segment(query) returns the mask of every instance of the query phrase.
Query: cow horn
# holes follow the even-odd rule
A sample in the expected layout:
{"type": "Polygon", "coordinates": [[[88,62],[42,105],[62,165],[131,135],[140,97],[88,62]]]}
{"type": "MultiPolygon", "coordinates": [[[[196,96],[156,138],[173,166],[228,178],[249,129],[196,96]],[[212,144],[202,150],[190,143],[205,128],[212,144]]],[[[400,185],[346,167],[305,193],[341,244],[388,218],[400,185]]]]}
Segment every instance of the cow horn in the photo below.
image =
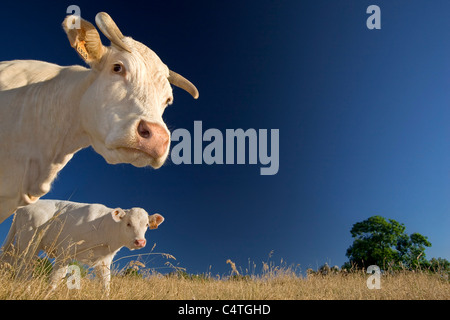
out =
{"type": "Polygon", "coordinates": [[[114,44],[120,48],[131,53],[131,50],[122,40],[124,37],[120,30],[112,19],[107,13],[103,12],[99,12],[95,18],[96,23],[98,27],[105,36],[114,44]]]}
{"type": "Polygon", "coordinates": [[[188,80],[182,76],[175,72],[171,70],[169,70],[169,75],[168,79],[170,83],[174,85],[183,89],[192,95],[195,100],[199,97],[199,93],[196,87],[188,80]]]}

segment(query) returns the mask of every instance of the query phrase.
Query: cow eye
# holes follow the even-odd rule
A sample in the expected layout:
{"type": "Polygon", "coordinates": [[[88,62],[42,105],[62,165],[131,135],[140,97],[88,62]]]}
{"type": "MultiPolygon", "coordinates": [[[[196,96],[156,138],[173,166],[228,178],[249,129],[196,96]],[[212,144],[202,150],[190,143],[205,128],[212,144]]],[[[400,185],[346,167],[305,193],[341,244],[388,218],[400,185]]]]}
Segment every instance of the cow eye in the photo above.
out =
{"type": "Polygon", "coordinates": [[[123,74],[125,70],[123,65],[119,63],[115,63],[113,66],[113,69],[112,69],[114,73],[119,74],[123,74]]]}
{"type": "Polygon", "coordinates": [[[131,224],[129,223],[127,223],[127,227],[131,227],[131,224]]]}

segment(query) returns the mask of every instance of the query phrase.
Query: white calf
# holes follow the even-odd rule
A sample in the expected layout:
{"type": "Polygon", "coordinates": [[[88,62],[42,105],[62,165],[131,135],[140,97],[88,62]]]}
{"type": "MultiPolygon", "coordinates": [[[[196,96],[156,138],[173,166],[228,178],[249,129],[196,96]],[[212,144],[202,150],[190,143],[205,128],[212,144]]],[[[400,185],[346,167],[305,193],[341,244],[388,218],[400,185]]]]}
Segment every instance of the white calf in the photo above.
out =
{"type": "Polygon", "coordinates": [[[144,209],[134,208],[127,210],[108,208],[100,204],[87,204],[53,200],[39,200],[38,202],[17,210],[15,217],[4,246],[3,260],[12,260],[8,255],[9,250],[14,247],[14,256],[20,257],[20,264],[24,264],[36,257],[41,249],[51,257],[56,259],[50,279],[51,286],[53,290],[66,274],[69,260],[74,259],[96,267],[97,273],[102,280],[105,290],[109,293],[110,273],[110,268],[114,255],[124,246],[132,250],[142,248],[146,245],[145,234],[147,228],[156,229],[165,219],[159,214],[149,215],[144,209]]]}

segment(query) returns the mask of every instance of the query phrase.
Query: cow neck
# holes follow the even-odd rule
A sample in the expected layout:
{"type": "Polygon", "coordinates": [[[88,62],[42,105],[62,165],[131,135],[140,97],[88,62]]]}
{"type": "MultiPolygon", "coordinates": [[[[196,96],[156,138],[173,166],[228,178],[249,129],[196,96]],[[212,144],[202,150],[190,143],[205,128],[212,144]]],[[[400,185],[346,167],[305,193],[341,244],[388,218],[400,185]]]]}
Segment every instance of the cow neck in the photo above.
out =
{"type": "Polygon", "coordinates": [[[24,175],[25,179],[22,184],[22,194],[26,203],[32,203],[49,191],[52,183],[58,173],[67,163],[77,151],[89,146],[89,139],[82,127],[80,116],[80,102],[84,93],[97,76],[96,72],[80,67],[68,67],[61,69],[60,73],[51,79],[35,85],[30,90],[35,101],[29,106],[34,109],[30,112],[34,119],[34,123],[39,126],[40,134],[29,138],[29,147],[30,156],[25,165],[27,171],[33,173],[24,175]],[[52,92],[51,96],[47,92],[52,92]]]}

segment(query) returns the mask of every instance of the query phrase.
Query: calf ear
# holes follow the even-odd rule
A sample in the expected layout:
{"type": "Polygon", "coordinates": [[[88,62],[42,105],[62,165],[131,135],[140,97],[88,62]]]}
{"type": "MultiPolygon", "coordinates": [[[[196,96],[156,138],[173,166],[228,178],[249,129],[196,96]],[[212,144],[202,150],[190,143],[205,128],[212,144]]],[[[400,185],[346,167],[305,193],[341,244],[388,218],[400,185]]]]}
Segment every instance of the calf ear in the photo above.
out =
{"type": "Polygon", "coordinates": [[[150,216],[149,217],[149,228],[152,229],[157,229],[160,224],[164,221],[164,217],[161,215],[157,213],[150,216]]]}
{"type": "Polygon", "coordinates": [[[92,24],[78,16],[69,15],[65,19],[62,25],[67,35],[71,45],[77,52],[84,61],[91,65],[99,62],[106,51],[102,43],[98,32],[92,24]]]}
{"type": "Polygon", "coordinates": [[[120,222],[121,220],[126,214],[121,208],[116,208],[111,212],[113,220],[117,222],[120,222]]]}

